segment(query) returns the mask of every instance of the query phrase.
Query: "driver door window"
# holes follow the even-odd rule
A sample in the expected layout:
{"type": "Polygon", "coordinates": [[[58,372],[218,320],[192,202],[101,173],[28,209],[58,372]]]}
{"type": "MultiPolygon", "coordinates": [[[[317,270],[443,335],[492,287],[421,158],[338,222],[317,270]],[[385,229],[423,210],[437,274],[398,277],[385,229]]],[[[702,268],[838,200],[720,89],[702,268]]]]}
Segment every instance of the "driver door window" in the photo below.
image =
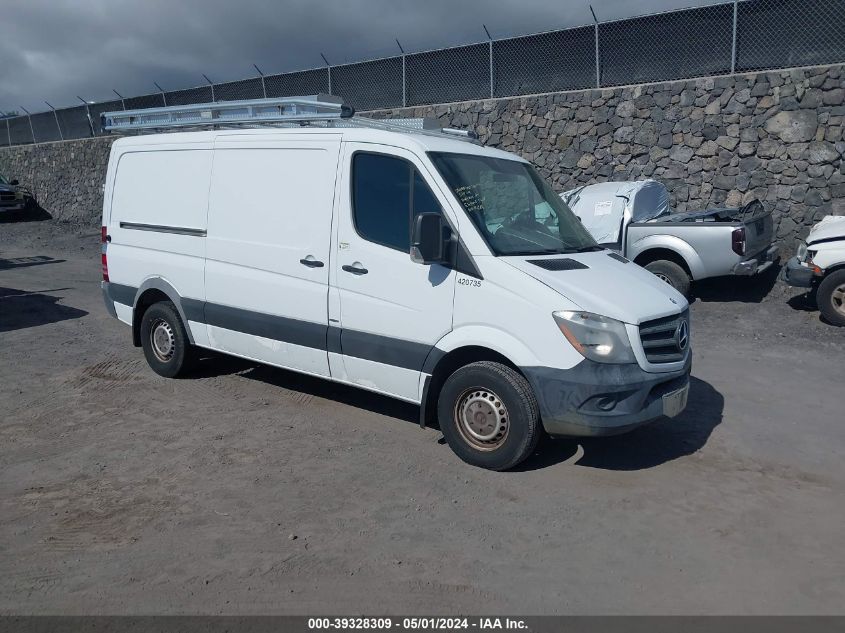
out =
{"type": "Polygon", "coordinates": [[[407,253],[410,249],[412,219],[417,213],[430,212],[441,213],[441,207],[418,171],[408,162],[400,158],[379,154],[359,152],[353,156],[353,217],[356,230],[362,238],[380,245],[407,253]]]}

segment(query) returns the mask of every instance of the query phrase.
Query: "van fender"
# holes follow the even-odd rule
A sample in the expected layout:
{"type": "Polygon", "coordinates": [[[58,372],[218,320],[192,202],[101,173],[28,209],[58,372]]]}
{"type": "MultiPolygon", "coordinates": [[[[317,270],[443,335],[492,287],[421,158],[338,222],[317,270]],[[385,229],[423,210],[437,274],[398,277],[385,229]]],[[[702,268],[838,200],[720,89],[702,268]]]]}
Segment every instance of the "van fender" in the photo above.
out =
{"type": "Polygon", "coordinates": [[[465,325],[452,330],[441,338],[427,358],[422,371],[431,374],[439,360],[445,355],[458,348],[474,346],[487,348],[503,356],[517,366],[535,366],[540,362],[528,346],[506,331],[488,326],[476,325],[465,325]]]}
{"type": "Polygon", "coordinates": [[[845,266],[845,238],[841,238],[836,241],[822,242],[816,242],[810,245],[810,248],[816,251],[816,255],[813,258],[813,262],[827,273],[845,266]]]}
{"type": "Polygon", "coordinates": [[[633,243],[626,254],[629,259],[634,260],[643,253],[653,249],[663,249],[672,251],[682,258],[687,264],[693,279],[698,279],[705,276],[705,266],[699,255],[689,243],[680,238],[670,235],[650,235],[633,243]]]}
{"type": "Polygon", "coordinates": [[[176,308],[187,332],[188,337],[191,344],[195,344],[194,338],[188,325],[188,320],[197,321],[202,321],[202,302],[190,299],[183,299],[172,285],[161,277],[152,277],[145,280],[139,287],[133,302],[133,322],[135,317],[135,309],[139,299],[147,290],[154,289],[159,291],[166,295],[176,308]],[[186,306],[188,309],[186,313],[186,306]]]}
{"type": "Polygon", "coordinates": [[[504,330],[482,325],[466,325],[454,329],[442,337],[431,350],[423,365],[420,377],[420,427],[425,428],[429,412],[429,394],[433,375],[439,363],[447,354],[458,349],[472,347],[488,349],[505,358],[516,367],[536,367],[542,364],[531,350],[529,346],[504,330]]]}

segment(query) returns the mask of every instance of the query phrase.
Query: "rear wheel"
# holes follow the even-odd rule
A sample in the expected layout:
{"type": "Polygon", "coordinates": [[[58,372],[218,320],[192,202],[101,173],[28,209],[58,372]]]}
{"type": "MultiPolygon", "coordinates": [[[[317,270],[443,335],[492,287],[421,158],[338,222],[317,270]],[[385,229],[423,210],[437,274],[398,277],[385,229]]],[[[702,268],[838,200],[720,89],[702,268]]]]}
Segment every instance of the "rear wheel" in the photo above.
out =
{"type": "Polygon", "coordinates": [[[819,285],[816,295],[817,304],[821,312],[828,321],[832,324],[840,327],[845,326],[845,270],[838,270],[826,276],[819,285]]]}
{"type": "Polygon", "coordinates": [[[193,366],[194,351],[189,342],[187,332],[174,305],[169,302],[160,302],[148,307],[142,318],[140,332],[142,346],[147,362],[154,371],[162,376],[171,378],[183,375],[193,366]]]}
{"type": "Polygon", "coordinates": [[[683,268],[674,262],[666,260],[657,260],[646,265],[645,268],[650,272],[673,287],[680,293],[686,297],[689,294],[691,281],[689,276],[683,268]]]}
{"type": "Polygon", "coordinates": [[[527,379],[507,365],[489,361],[482,361],[469,364],[455,371],[445,382],[438,398],[438,416],[441,430],[453,451],[464,461],[470,464],[493,470],[504,470],[514,467],[528,457],[535,450],[541,431],[541,425],[536,399],[527,379]]]}

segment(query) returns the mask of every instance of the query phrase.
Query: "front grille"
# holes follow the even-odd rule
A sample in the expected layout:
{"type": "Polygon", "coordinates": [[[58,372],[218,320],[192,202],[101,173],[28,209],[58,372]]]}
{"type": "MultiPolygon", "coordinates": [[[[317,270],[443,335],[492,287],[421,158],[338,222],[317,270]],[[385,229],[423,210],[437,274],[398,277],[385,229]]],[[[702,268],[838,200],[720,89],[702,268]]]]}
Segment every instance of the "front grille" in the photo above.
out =
{"type": "Polygon", "coordinates": [[[561,271],[583,269],[587,269],[587,266],[571,258],[562,258],[558,259],[526,260],[530,263],[550,271],[561,271]]]}
{"type": "Polygon", "coordinates": [[[13,192],[7,192],[3,191],[5,192],[0,192],[0,202],[16,202],[16,194],[13,192]]]}
{"type": "Polygon", "coordinates": [[[676,362],[683,359],[689,347],[689,313],[687,309],[682,313],[645,322],[639,325],[640,337],[646,359],[653,364],[676,362]],[[681,349],[678,333],[682,322],[686,323],[686,343],[681,349]]]}

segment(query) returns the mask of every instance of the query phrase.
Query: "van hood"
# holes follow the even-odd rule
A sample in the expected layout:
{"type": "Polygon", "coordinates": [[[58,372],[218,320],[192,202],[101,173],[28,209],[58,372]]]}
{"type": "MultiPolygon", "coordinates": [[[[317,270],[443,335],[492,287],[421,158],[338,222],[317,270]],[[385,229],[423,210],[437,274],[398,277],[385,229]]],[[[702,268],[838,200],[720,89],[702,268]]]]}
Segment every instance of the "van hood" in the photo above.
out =
{"type": "Polygon", "coordinates": [[[688,301],[673,288],[646,270],[608,250],[585,253],[536,256],[514,256],[500,257],[503,261],[545,284],[584,310],[636,325],[645,321],[679,313],[688,307],[688,301]],[[545,262],[544,266],[567,269],[563,270],[550,270],[532,262],[545,262]],[[550,264],[561,260],[570,260],[559,265],[550,264]]]}
{"type": "Polygon", "coordinates": [[[839,239],[845,239],[845,216],[824,216],[812,229],[808,235],[806,241],[808,245],[821,241],[831,241],[839,239]]]}

